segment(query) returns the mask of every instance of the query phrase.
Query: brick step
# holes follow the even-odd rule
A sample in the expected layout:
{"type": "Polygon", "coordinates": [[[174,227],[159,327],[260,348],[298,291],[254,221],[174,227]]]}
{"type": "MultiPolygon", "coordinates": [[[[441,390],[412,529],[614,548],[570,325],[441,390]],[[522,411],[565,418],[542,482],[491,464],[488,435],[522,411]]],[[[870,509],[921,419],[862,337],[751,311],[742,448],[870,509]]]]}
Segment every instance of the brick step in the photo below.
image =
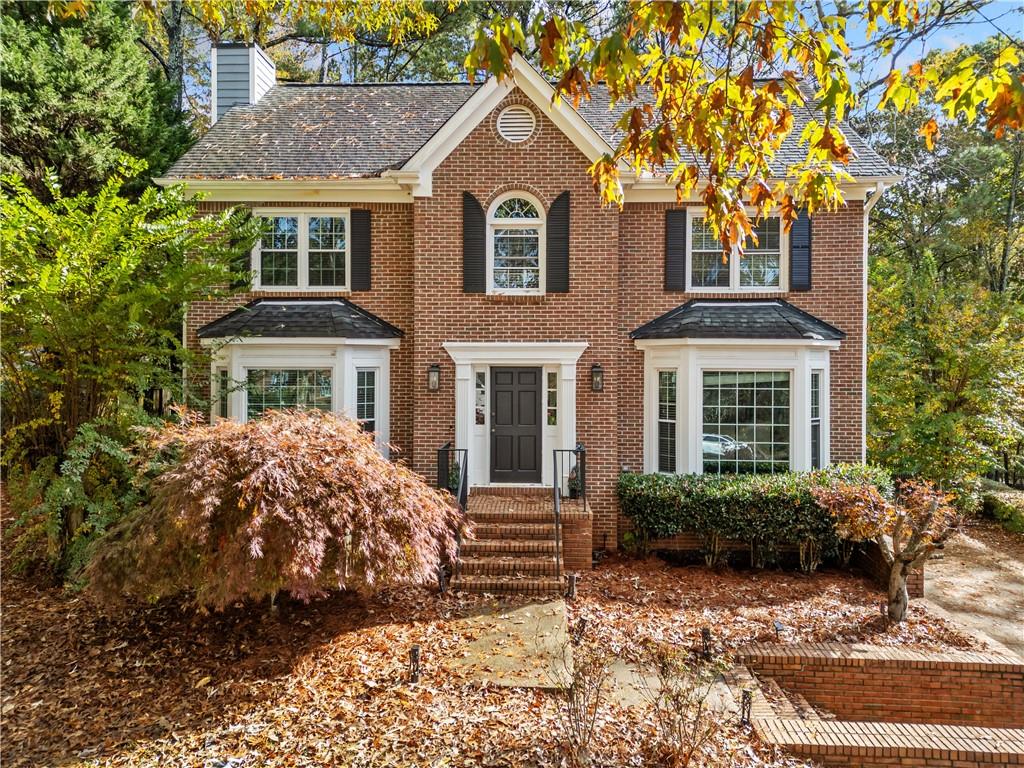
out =
{"type": "Polygon", "coordinates": [[[461,557],[459,563],[459,573],[467,575],[510,576],[529,576],[558,577],[558,568],[554,557],[525,557],[483,556],[481,557],[461,557]]]}
{"type": "Polygon", "coordinates": [[[555,541],[550,539],[488,539],[486,540],[472,540],[462,543],[460,552],[461,556],[467,556],[493,554],[514,556],[519,555],[554,555],[556,550],[555,541]]]}
{"type": "Polygon", "coordinates": [[[792,705],[798,717],[803,720],[819,720],[823,719],[821,715],[815,707],[809,703],[801,693],[793,691],[785,690],[784,692],[792,705]]]}
{"type": "Polygon", "coordinates": [[[554,512],[550,509],[524,509],[512,511],[505,510],[495,511],[475,511],[471,504],[468,509],[468,517],[475,525],[494,524],[554,524],[554,512]]]}
{"type": "Polygon", "coordinates": [[[555,526],[553,522],[547,523],[504,522],[500,523],[493,522],[475,523],[473,530],[476,540],[513,539],[548,539],[553,540],[555,535],[555,526]]]}
{"type": "Polygon", "coordinates": [[[491,576],[469,575],[460,574],[451,584],[453,590],[479,593],[512,594],[560,595],[563,590],[562,580],[557,578],[522,578],[491,576]]]}
{"type": "Polygon", "coordinates": [[[552,487],[548,485],[537,485],[519,486],[514,485],[510,486],[478,486],[470,489],[470,498],[486,496],[509,497],[550,497],[553,493],[552,487]]]}
{"type": "Polygon", "coordinates": [[[784,719],[803,719],[786,693],[773,677],[761,677],[758,682],[761,690],[773,709],[776,717],[784,719]]]}

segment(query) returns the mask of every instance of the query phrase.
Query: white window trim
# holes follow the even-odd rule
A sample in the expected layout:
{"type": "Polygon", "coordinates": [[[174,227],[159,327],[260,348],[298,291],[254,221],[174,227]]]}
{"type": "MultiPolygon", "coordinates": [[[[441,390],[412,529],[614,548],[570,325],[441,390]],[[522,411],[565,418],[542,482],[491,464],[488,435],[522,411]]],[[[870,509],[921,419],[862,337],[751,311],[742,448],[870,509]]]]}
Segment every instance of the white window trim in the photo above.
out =
{"type": "Polygon", "coordinates": [[[636,341],[636,347],[644,352],[644,441],[643,472],[658,473],[658,371],[677,369],[676,448],[676,472],[680,474],[701,474],[703,470],[702,450],[703,430],[702,409],[703,371],[790,371],[790,471],[807,471],[811,469],[810,393],[811,371],[823,371],[821,412],[822,468],[830,464],[831,387],[830,382],[830,352],[840,346],[835,342],[824,344],[783,342],[765,343],[748,340],[709,340],[701,344],[693,344],[693,340],[667,340],[636,341]]]}
{"type": "Polygon", "coordinates": [[[251,253],[251,268],[253,272],[253,289],[266,292],[293,292],[297,290],[345,292],[350,291],[351,279],[351,223],[350,208],[261,208],[253,210],[253,215],[259,217],[283,217],[290,216],[298,218],[298,284],[287,286],[263,286],[261,278],[261,239],[257,241],[251,253]],[[346,285],[310,286],[309,281],[309,239],[308,226],[310,218],[320,216],[341,217],[345,222],[345,265],[346,285]]]}
{"type": "Polygon", "coordinates": [[[502,194],[495,199],[488,208],[486,216],[487,227],[486,244],[486,267],[487,293],[497,295],[544,295],[546,291],[546,211],[541,202],[533,195],[524,191],[516,190],[502,194]],[[495,230],[500,229],[538,229],[539,274],[538,289],[519,289],[499,288],[494,285],[494,242],[495,230]],[[522,198],[534,205],[539,215],[540,219],[495,219],[494,214],[502,203],[512,198],[522,198]]]}
{"type": "MultiPolygon", "coordinates": [[[[789,264],[789,233],[784,231],[780,223],[780,256],[779,265],[780,273],[778,287],[740,287],[740,259],[738,246],[734,246],[730,259],[729,287],[694,286],[693,281],[694,270],[692,262],[693,240],[693,220],[705,218],[704,208],[690,205],[687,209],[686,254],[686,292],[697,293],[719,294],[724,293],[734,294],[752,293],[756,294],[788,292],[789,264]]],[[[756,214],[755,209],[748,209],[746,213],[753,218],[756,214]]],[[[768,218],[780,218],[772,215],[768,218]]]]}

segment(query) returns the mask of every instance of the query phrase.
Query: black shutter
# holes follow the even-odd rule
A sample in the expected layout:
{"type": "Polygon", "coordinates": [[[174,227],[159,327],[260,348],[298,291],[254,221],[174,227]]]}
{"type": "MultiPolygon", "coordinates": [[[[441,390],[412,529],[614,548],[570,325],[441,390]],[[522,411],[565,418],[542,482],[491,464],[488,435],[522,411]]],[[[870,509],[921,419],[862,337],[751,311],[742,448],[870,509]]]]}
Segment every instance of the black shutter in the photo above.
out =
{"type": "Polygon", "coordinates": [[[351,214],[351,291],[371,291],[371,211],[364,209],[352,209],[351,214]]]}
{"type": "Polygon", "coordinates": [[[565,293],[569,291],[569,249],[570,193],[566,190],[554,200],[549,210],[546,226],[546,292],[557,293],[565,293]]]}
{"type": "Polygon", "coordinates": [[[790,281],[789,290],[794,291],[811,291],[812,261],[811,224],[810,219],[806,211],[800,211],[796,220],[792,223],[789,235],[790,259],[790,281]]]}
{"type": "Polygon", "coordinates": [[[486,293],[486,228],[484,212],[481,205],[471,193],[463,191],[463,290],[467,293],[486,293]]]}
{"type": "Polygon", "coordinates": [[[665,262],[664,285],[665,290],[675,290],[682,291],[686,290],[686,254],[687,232],[687,213],[686,208],[667,210],[665,216],[665,262]]]}

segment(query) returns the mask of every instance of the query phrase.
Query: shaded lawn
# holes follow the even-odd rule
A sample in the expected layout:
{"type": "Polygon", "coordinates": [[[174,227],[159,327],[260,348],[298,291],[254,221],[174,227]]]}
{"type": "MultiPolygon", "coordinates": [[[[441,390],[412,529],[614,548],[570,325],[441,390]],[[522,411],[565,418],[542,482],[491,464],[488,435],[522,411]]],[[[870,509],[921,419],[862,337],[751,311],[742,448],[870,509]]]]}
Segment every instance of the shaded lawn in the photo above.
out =
{"type": "MultiPolygon", "coordinates": [[[[461,635],[452,617],[495,607],[491,598],[437,594],[417,586],[394,590],[364,601],[355,595],[338,595],[306,605],[286,602],[275,617],[261,607],[237,607],[219,615],[199,615],[172,602],[103,613],[82,598],[8,576],[3,590],[3,743],[0,759],[7,766],[70,764],[152,766],[461,765],[559,765],[560,722],[555,696],[540,691],[483,687],[448,672],[446,662],[464,653],[472,637],[461,635]],[[404,682],[408,649],[415,643],[423,646],[424,682],[414,687],[404,682]]],[[[856,640],[937,648],[970,647],[973,641],[915,607],[906,626],[887,629],[877,608],[883,597],[862,579],[845,574],[733,573],[667,566],[659,561],[612,560],[582,579],[578,601],[570,607],[570,623],[586,617],[588,636],[618,655],[627,655],[644,636],[693,645],[703,625],[710,626],[721,651],[756,640],[774,640],[773,618],[790,627],[784,640],[856,640]]],[[[608,706],[601,714],[597,751],[601,765],[634,765],[653,728],[643,711],[608,706]]],[[[724,765],[804,765],[750,744],[748,733],[730,724],[712,746],[724,765]]]]}

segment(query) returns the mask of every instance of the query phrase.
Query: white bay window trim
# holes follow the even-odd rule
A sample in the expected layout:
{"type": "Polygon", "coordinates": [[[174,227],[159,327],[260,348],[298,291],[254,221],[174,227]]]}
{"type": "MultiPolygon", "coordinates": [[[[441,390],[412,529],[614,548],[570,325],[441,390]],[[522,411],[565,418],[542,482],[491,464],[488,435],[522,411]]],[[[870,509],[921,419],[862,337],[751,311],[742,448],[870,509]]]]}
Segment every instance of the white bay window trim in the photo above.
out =
{"type": "MultiPolygon", "coordinates": [[[[227,403],[227,418],[242,422],[248,421],[248,396],[246,385],[249,370],[267,369],[278,370],[331,370],[331,411],[355,420],[357,415],[357,370],[372,369],[376,371],[376,421],[375,442],[379,450],[386,453],[390,435],[390,352],[399,347],[400,340],[353,340],[333,338],[298,338],[276,339],[250,337],[225,343],[221,340],[203,341],[205,346],[214,347],[213,341],[223,343],[213,352],[210,371],[214,381],[213,390],[219,394],[218,368],[228,370],[229,388],[227,403]]],[[[216,418],[217,402],[213,400],[212,409],[216,418]]]]}
{"type": "Polygon", "coordinates": [[[676,474],[703,474],[703,373],[718,371],[755,372],[784,371],[790,373],[790,470],[806,471],[811,469],[811,374],[816,371],[822,375],[820,412],[821,424],[821,465],[828,466],[830,460],[830,352],[839,347],[839,342],[811,340],[801,343],[786,340],[716,339],[659,339],[635,341],[636,347],[644,352],[644,473],[658,473],[658,422],[659,372],[676,369],[676,474]]]}
{"type": "Polygon", "coordinates": [[[351,225],[350,208],[305,208],[258,208],[253,210],[253,215],[259,218],[293,217],[297,219],[297,282],[292,285],[264,285],[262,281],[262,238],[258,240],[251,253],[251,269],[253,273],[253,289],[266,292],[277,291],[287,292],[299,290],[322,291],[349,291],[351,283],[351,225]],[[342,218],[344,222],[345,232],[345,250],[344,259],[345,283],[340,285],[311,285],[309,279],[309,220],[318,217],[342,218]]]}
{"type": "MultiPolygon", "coordinates": [[[[693,251],[694,242],[693,229],[695,220],[701,220],[705,218],[703,206],[688,206],[687,211],[686,263],[686,291],[692,293],[735,294],[750,293],[784,293],[788,291],[789,271],[789,233],[785,232],[780,222],[779,249],[779,280],[777,286],[741,286],[741,258],[750,258],[750,256],[740,256],[738,246],[734,246],[729,259],[729,282],[727,286],[703,286],[694,284],[693,251]]],[[[748,216],[755,222],[756,213],[755,209],[747,209],[748,216]]],[[[751,243],[747,250],[759,250],[751,243]]],[[[771,214],[768,218],[780,218],[771,214]]]]}

